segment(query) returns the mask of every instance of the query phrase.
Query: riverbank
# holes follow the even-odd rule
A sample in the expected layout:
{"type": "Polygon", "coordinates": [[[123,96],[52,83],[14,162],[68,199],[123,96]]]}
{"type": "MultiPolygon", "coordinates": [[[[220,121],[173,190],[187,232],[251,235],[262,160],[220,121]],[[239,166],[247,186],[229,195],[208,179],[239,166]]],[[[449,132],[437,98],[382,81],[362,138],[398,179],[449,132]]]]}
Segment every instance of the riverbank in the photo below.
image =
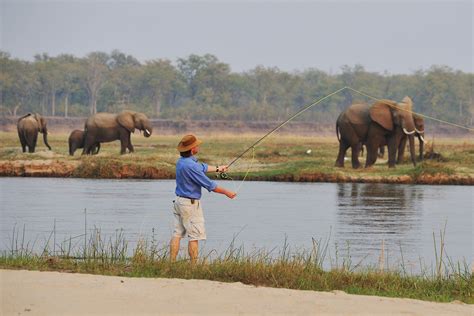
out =
{"type": "Polygon", "coordinates": [[[5,315],[14,315],[26,313],[33,315],[102,315],[106,314],[119,315],[167,314],[232,315],[243,315],[258,314],[269,315],[280,314],[307,315],[313,313],[320,315],[343,315],[350,314],[365,315],[369,314],[412,315],[472,315],[474,307],[459,302],[445,303],[436,303],[407,299],[386,298],[374,296],[350,295],[341,291],[325,292],[303,291],[250,286],[239,283],[228,283],[200,280],[133,278],[50,272],[0,270],[0,278],[2,282],[2,302],[1,313],[5,315]]]}
{"type": "MultiPolygon", "coordinates": [[[[228,175],[235,180],[243,179],[257,181],[312,182],[352,182],[369,183],[474,185],[474,141],[470,139],[457,139],[445,138],[435,140],[435,144],[426,148],[436,155],[430,155],[435,159],[426,159],[415,167],[408,161],[392,169],[387,168],[386,159],[380,158],[372,168],[355,170],[350,167],[350,161],[348,157],[345,168],[333,167],[338,148],[337,140],[333,137],[278,136],[269,139],[247,154],[232,167],[228,175]]],[[[136,150],[134,154],[119,155],[119,141],[102,145],[101,152],[95,156],[80,156],[80,150],[72,157],[68,155],[67,134],[50,135],[50,143],[54,151],[46,151],[40,142],[35,154],[21,153],[16,134],[2,132],[0,136],[0,176],[101,178],[118,179],[174,179],[174,163],[178,157],[175,147],[180,136],[153,136],[148,139],[135,135],[131,136],[136,150]]],[[[205,142],[199,155],[200,160],[212,165],[229,163],[259,137],[252,135],[209,135],[204,137],[205,142]]]]}

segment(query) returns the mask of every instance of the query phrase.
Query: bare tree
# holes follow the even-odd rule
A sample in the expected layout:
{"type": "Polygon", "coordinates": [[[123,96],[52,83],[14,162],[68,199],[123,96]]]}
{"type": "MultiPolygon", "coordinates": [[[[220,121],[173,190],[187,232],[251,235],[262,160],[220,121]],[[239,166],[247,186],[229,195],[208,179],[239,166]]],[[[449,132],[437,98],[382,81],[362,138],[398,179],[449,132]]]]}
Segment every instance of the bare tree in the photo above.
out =
{"type": "Polygon", "coordinates": [[[98,52],[92,52],[85,57],[84,64],[84,69],[85,73],[84,78],[84,85],[88,93],[89,97],[89,106],[91,115],[97,113],[97,103],[100,89],[102,88],[106,80],[108,71],[109,71],[107,64],[109,58],[106,53],[98,52]]]}

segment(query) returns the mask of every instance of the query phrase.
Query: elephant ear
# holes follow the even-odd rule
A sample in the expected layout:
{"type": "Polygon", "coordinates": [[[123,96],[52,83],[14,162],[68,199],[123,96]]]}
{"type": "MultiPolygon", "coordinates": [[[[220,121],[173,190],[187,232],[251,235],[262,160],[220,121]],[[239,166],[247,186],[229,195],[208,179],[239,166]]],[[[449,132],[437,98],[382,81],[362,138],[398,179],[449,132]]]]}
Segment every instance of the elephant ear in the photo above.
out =
{"type": "Polygon", "coordinates": [[[133,133],[135,129],[134,118],[134,116],[135,112],[129,111],[123,111],[117,115],[117,120],[119,124],[129,131],[133,133]]]}
{"type": "Polygon", "coordinates": [[[38,132],[42,132],[43,128],[43,119],[40,115],[36,113],[36,114],[33,115],[33,116],[37,122],[38,124],[38,132]]]}
{"type": "Polygon", "coordinates": [[[383,127],[388,130],[393,130],[394,127],[393,120],[391,111],[390,106],[396,107],[396,102],[390,100],[382,99],[372,105],[369,112],[371,119],[379,124],[383,127]]]}

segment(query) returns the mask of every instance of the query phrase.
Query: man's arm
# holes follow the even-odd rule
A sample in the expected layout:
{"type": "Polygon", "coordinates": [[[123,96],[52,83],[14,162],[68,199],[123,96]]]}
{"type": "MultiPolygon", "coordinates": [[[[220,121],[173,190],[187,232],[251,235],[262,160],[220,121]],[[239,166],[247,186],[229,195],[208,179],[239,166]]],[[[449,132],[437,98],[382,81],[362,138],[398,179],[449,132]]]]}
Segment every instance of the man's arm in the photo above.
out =
{"type": "Polygon", "coordinates": [[[224,188],[218,186],[212,191],[214,192],[222,194],[224,194],[229,198],[234,199],[237,194],[234,192],[228,190],[224,188]]]}

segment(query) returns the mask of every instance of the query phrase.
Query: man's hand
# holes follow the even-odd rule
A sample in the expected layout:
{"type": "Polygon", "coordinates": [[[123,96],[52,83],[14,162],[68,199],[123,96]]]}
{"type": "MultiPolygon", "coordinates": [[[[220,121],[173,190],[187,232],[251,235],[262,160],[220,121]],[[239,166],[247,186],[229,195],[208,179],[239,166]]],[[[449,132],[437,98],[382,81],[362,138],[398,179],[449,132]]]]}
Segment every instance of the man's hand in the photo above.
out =
{"type": "Polygon", "coordinates": [[[234,199],[235,198],[237,194],[236,193],[231,191],[227,191],[226,194],[227,197],[231,199],[234,199]]]}
{"type": "Polygon", "coordinates": [[[228,166],[226,165],[219,165],[218,168],[219,168],[219,172],[223,173],[226,172],[227,172],[228,168],[228,166]]]}

